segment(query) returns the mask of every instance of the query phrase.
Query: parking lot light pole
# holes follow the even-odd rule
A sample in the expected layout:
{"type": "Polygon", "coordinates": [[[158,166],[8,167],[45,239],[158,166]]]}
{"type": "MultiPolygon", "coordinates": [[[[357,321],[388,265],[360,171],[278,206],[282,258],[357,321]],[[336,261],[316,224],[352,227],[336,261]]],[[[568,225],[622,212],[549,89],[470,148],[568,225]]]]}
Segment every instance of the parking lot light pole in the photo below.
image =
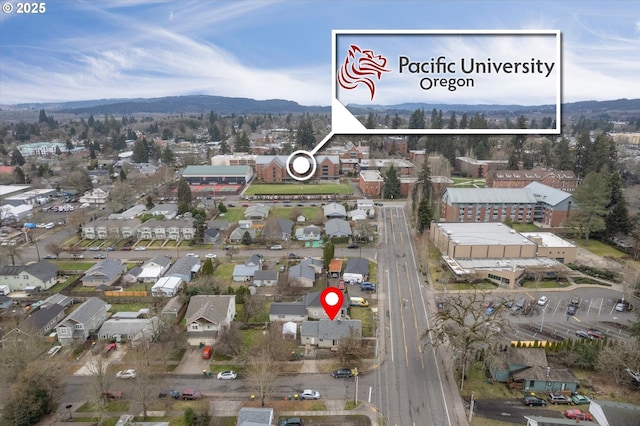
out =
{"type": "Polygon", "coordinates": [[[542,317],[540,327],[539,333],[543,331],[543,327],[545,315],[547,305],[543,309],[542,317]]]}

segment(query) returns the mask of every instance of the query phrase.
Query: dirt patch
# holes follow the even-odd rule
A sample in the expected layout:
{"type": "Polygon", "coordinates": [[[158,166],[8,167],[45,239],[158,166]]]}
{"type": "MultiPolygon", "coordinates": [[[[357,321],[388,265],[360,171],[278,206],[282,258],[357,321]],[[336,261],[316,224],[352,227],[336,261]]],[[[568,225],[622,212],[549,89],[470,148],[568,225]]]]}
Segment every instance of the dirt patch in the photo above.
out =
{"type": "Polygon", "coordinates": [[[588,266],[598,269],[610,270],[611,271],[620,274],[624,274],[624,266],[616,261],[612,259],[596,255],[583,248],[579,247],[577,251],[576,264],[588,266]]]}

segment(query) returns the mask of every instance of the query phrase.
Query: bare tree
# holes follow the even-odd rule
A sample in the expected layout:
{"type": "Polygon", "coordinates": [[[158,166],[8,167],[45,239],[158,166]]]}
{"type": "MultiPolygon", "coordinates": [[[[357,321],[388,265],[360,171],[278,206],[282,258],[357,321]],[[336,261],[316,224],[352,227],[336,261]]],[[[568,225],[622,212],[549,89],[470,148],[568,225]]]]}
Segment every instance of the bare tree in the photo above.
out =
{"type": "Polygon", "coordinates": [[[132,349],[133,355],[135,359],[136,371],[136,377],[134,380],[133,393],[134,391],[134,399],[142,406],[143,412],[143,417],[146,421],[148,417],[147,412],[151,401],[154,395],[154,384],[152,380],[152,373],[148,358],[150,346],[150,342],[144,341],[138,346],[132,349]]]}
{"type": "Polygon", "coordinates": [[[447,309],[439,310],[436,314],[432,327],[424,331],[422,338],[426,345],[430,344],[434,346],[449,344],[456,354],[456,359],[461,369],[462,389],[467,366],[469,362],[475,359],[482,353],[489,353],[497,348],[503,331],[509,325],[504,317],[507,301],[503,299],[492,301],[489,297],[489,293],[483,292],[474,292],[469,294],[450,296],[447,301],[447,309]],[[495,310],[487,316],[489,305],[495,310]]]}
{"type": "Polygon", "coordinates": [[[55,242],[48,242],[45,247],[48,251],[56,256],[59,256],[64,250],[64,248],[59,244],[55,242]]]}
{"type": "Polygon", "coordinates": [[[91,402],[92,402],[94,411],[101,413],[101,417],[106,417],[107,393],[113,382],[113,378],[108,373],[108,362],[101,354],[94,354],[91,359],[87,362],[86,366],[93,378],[92,385],[92,392],[89,397],[91,402]]]}
{"type": "Polygon", "coordinates": [[[233,247],[229,249],[225,253],[227,257],[228,257],[231,262],[232,260],[234,255],[238,254],[239,252],[239,250],[237,248],[233,247]]]}
{"type": "Polygon", "coordinates": [[[277,377],[277,363],[274,361],[266,350],[261,350],[248,357],[246,368],[246,377],[249,384],[254,389],[261,401],[261,406],[265,406],[265,400],[271,396],[275,387],[275,381],[277,377]]]}
{"type": "Polygon", "coordinates": [[[11,265],[16,266],[16,259],[21,260],[23,251],[21,246],[18,246],[15,241],[11,241],[5,246],[0,246],[0,256],[3,260],[3,263],[10,258],[11,265]]]}
{"type": "Polygon", "coordinates": [[[219,335],[214,347],[214,353],[225,356],[235,356],[241,353],[243,342],[237,322],[233,322],[230,326],[222,331],[219,335]]]}
{"type": "Polygon", "coordinates": [[[283,336],[283,322],[274,322],[269,324],[268,329],[264,330],[263,335],[257,338],[251,349],[252,352],[266,351],[270,358],[276,361],[286,361],[291,359],[292,353],[295,353],[297,346],[296,342],[283,336]]]}
{"type": "Polygon", "coordinates": [[[622,341],[607,345],[603,345],[599,351],[596,363],[596,369],[614,378],[617,384],[621,384],[630,377],[630,372],[637,374],[640,372],[640,343],[636,340],[631,341],[622,341]]]}
{"type": "Polygon", "coordinates": [[[247,324],[250,318],[255,318],[261,314],[264,310],[266,306],[266,301],[264,297],[259,295],[246,295],[243,306],[243,321],[247,324]]]}
{"type": "Polygon", "coordinates": [[[127,209],[133,202],[135,198],[135,195],[131,187],[128,182],[116,181],[113,186],[110,192],[109,196],[109,200],[111,204],[112,208],[114,212],[118,212],[127,209]]]}
{"type": "Polygon", "coordinates": [[[367,357],[366,347],[363,343],[362,336],[358,334],[354,328],[350,326],[349,336],[344,337],[339,340],[338,346],[336,354],[342,365],[348,366],[352,368],[362,368],[362,360],[367,357]]]}

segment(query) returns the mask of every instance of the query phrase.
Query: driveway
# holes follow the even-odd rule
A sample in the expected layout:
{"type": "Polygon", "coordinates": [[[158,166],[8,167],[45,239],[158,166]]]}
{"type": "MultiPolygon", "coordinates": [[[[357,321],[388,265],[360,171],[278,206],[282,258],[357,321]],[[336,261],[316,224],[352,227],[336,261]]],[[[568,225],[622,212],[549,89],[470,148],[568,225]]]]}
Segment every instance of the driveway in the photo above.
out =
{"type": "Polygon", "coordinates": [[[104,357],[101,353],[95,354],[88,350],[84,357],[84,365],[77,370],[73,375],[80,376],[90,376],[96,374],[96,369],[101,367],[105,372],[108,366],[113,363],[117,364],[120,363],[127,352],[126,345],[118,345],[116,350],[111,353],[108,357],[104,357]]]}
{"type": "Polygon", "coordinates": [[[202,374],[203,370],[210,370],[210,360],[204,359],[202,357],[202,348],[189,346],[187,349],[179,365],[173,371],[174,374],[185,375],[202,374]]]}

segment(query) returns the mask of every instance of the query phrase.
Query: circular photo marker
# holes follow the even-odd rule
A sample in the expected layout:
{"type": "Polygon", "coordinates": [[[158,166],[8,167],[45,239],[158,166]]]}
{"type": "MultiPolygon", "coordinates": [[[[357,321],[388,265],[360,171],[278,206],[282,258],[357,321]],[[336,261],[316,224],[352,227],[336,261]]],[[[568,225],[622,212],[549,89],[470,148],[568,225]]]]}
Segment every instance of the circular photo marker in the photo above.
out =
{"type": "Polygon", "coordinates": [[[303,150],[299,150],[292,153],[287,160],[286,169],[289,175],[294,179],[300,181],[304,181],[310,179],[315,174],[317,167],[316,161],[313,155],[307,151],[303,150]]]}

